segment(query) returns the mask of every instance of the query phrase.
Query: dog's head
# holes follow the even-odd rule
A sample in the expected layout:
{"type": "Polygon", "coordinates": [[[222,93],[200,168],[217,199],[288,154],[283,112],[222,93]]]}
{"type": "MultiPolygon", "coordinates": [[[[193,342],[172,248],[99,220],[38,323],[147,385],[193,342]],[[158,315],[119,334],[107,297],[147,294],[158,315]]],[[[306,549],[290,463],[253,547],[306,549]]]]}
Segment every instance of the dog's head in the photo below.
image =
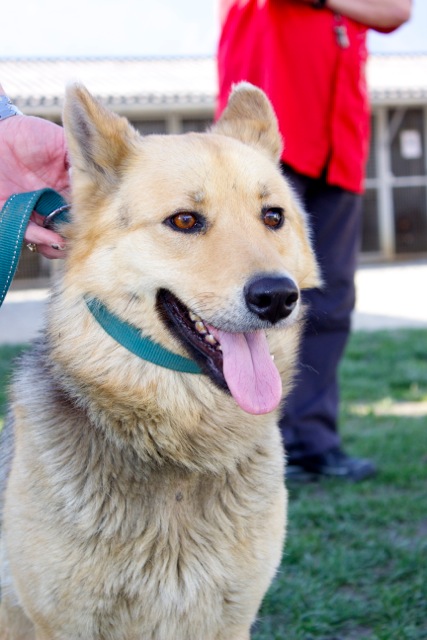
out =
{"type": "Polygon", "coordinates": [[[318,285],[319,277],[303,214],[279,168],[281,141],[275,116],[265,93],[246,83],[236,86],[222,116],[210,132],[170,136],[140,136],[126,121],[101,107],[82,86],[68,90],[64,119],[72,163],[73,211],[70,229],[66,279],[78,294],[95,296],[113,312],[168,349],[192,357],[216,385],[231,393],[240,406],[252,414],[272,411],[281,400],[280,377],[271,358],[265,331],[290,325],[300,316],[300,289],[318,285]]]}

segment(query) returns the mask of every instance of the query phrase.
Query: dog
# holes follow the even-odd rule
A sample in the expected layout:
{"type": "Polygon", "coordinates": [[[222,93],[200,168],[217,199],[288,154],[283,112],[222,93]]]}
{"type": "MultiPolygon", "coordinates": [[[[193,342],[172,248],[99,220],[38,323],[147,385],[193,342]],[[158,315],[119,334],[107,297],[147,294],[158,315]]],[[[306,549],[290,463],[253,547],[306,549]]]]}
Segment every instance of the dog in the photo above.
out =
{"type": "Polygon", "coordinates": [[[10,411],[3,431],[0,638],[13,640],[247,640],[261,602],[280,564],[286,525],[283,446],[277,424],[281,403],[291,387],[304,311],[300,290],[318,286],[320,280],[304,213],[280,171],[281,139],[273,110],[264,92],[244,82],[236,86],[220,119],[206,133],[140,136],[125,119],[105,109],[79,84],[67,89],[63,119],[72,166],[72,209],[69,223],[61,227],[68,246],[64,267],[53,288],[43,334],[20,359],[11,388],[10,411]],[[139,354],[120,337],[130,331],[137,342],[142,339],[166,356],[166,364],[139,354]],[[118,322],[120,335],[113,334],[99,316],[118,322]]]}

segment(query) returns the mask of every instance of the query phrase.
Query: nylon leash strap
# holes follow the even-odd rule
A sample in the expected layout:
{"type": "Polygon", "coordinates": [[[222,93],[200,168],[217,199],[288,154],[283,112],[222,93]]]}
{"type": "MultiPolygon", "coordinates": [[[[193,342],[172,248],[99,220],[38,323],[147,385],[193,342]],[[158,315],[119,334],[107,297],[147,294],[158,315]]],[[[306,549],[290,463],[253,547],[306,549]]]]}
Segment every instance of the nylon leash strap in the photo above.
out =
{"type": "Polygon", "coordinates": [[[66,222],[68,205],[61,195],[52,189],[47,188],[36,191],[12,195],[6,202],[0,214],[0,306],[1,306],[15,274],[18,264],[25,232],[29,220],[33,210],[45,217],[60,209],[64,209],[55,216],[55,222],[66,222]]]}

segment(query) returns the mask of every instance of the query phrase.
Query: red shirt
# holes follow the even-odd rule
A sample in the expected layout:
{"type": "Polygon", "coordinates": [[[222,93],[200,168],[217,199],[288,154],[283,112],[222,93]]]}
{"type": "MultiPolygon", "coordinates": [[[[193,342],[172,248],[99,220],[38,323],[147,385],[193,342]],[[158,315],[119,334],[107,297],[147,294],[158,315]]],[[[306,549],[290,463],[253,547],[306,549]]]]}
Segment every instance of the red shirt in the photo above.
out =
{"type": "Polygon", "coordinates": [[[217,117],[224,108],[232,85],[241,80],[246,80],[262,88],[269,97],[275,109],[284,143],[282,160],[299,172],[310,177],[319,177],[325,169],[328,183],[356,192],[362,192],[365,167],[369,146],[369,108],[364,66],[367,58],[366,27],[350,19],[338,16],[328,9],[317,9],[296,0],[222,0],[222,29],[218,52],[219,92],[217,117]],[[340,46],[335,29],[340,22],[348,38],[348,47],[340,46]]]}

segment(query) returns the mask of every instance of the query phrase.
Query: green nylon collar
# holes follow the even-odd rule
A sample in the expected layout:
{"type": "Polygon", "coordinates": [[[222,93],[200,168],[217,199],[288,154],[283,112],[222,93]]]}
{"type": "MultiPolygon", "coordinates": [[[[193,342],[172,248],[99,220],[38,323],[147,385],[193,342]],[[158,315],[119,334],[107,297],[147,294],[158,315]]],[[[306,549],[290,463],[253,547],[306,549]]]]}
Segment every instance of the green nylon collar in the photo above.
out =
{"type": "MultiPolygon", "coordinates": [[[[66,222],[68,206],[66,202],[59,193],[51,189],[43,189],[32,192],[16,194],[8,199],[0,213],[0,307],[16,272],[26,228],[33,209],[46,218],[54,212],[61,211],[55,214],[55,222],[66,222]]],[[[102,302],[94,298],[86,297],[85,302],[90,312],[106,333],[122,346],[142,359],[165,368],[181,372],[196,374],[202,373],[199,366],[192,360],[171,352],[152,340],[143,336],[138,328],[122,320],[108,310],[102,302]]]]}
{"type": "Polygon", "coordinates": [[[89,310],[100,326],[117,342],[134,354],[143,359],[159,366],[181,372],[196,374],[200,374],[201,370],[197,364],[192,360],[170,351],[148,338],[143,336],[138,328],[126,322],[122,321],[119,317],[112,313],[96,298],[85,297],[85,301],[89,310]]]}

